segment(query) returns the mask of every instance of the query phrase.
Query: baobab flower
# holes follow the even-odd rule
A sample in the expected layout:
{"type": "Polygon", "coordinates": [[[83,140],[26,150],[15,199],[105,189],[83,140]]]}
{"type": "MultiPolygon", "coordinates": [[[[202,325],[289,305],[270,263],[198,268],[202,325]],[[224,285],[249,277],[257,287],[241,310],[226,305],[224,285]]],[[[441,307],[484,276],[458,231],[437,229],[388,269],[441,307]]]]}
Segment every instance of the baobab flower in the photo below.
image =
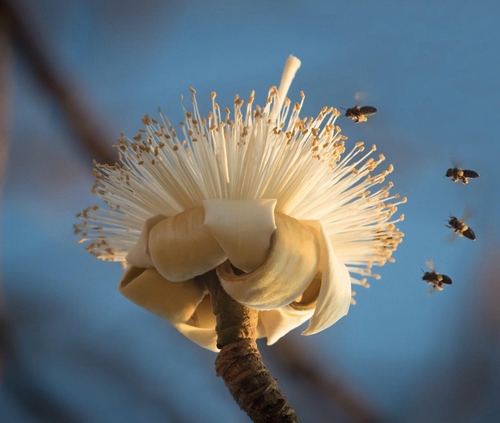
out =
{"type": "Polygon", "coordinates": [[[258,337],[266,337],[270,345],[292,329],[309,320],[309,325],[303,334],[310,335],[326,329],[347,313],[352,299],[351,283],[368,286],[366,277],[380,277],[371,273],[371,267],[393,260],[391,255],[403,237],[394,224],[403,218],[390,221],[398,205],[406,200],[387,203],[399,197],[389,193],[392,183],[379,187],[393,168],[373,174],[385,156],[373,157],[376,146],[366,149],[361,141],[350,147],[335,122],[340,114],[334,107],[324,107],[316,118],[299,117],[305,97],[301,92],[301,102],[292,104],[286,95],[301,61],[291,55],[287,61],[279,90],[271,87],[264,107],[254,106],[254,91],[246,102],[236,95],[232,109],[221,110],[212,92],[212,108],[206,119],[200,115],[193,88],[190,112],[184,108],[185,118],[179,133],[163,114],[158,121],[146,115],[138,135],[129,140],[122,134],[117,146],[120,163],[114,166],[96,165],[94,191],[110,208],[91,207],[79,214],[83,222],[74,228],[88,244],[87,250],[100,259],[125,262],[128,268],[120,283],[120,291],[132,301],[169,321],[183,334],[200,345],[216,351],[215,319],[206,288],[194,278],[215,269],[224,290],[235,300],[246,306],[259,310],[258,337]]]}

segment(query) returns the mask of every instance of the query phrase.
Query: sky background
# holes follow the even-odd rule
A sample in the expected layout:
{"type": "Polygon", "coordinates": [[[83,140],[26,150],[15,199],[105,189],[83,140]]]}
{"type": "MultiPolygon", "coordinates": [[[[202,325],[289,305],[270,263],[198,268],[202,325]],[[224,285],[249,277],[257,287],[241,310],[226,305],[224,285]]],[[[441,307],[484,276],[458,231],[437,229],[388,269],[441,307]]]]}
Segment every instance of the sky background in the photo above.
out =
{"type": "MultiPolygon", "coordinates": [[[[500,3],[493,1],[352,1],[243,1],[23,0],[16,3],[34,23],[54,66],[71,81],[71,86],[109,133],[109,146],[120,133],[135,136],[145,113],[155,116],[159,106],[173,123],[183,119],[179,99],[194,86],[202,115],[209,111],[210,91],[216,91],[220,106],[230,105],[236,93],[245,98],[256,89],[256,104],[264,104],[269,86],[278,85],[285,60],[291,53],[303,61],[288,95],[295,102],[301,90],[307,94],[302,116],[316,116],[322,106],[353,107],[355,92],[367,93],[366,103],[377,107],[380,112],[359,126],[344,118],[337,120],[349,142],[374,143],[395,167],[393,191],[409,198],[399,209],[406,217],[398,226],[406,235],[395,255],[396,262],[377,270],[383,279],[370,281],[371,289],[357,288],[357,305],[332,328],[310,337],[300,337],[298,329],[288,337],[312,367],[350,387],[388,422],[494,422],[500,415],[500,319],[499,315],[500,203],[498,169],[500,122],[500,3]],[[475,242],[464,239],[446,241],[450,230],[444,226],[449,213],[461,217],[467,204],[474,211],[468,222],[478,236],[475,242]],[[431,295],[421,278],[427,257],[433,259],[437,270],[453,278],[453,285],[431,295]],[[452,160],[482,175],[465,186],[443,177],[452,160]]],[[[93,183],[92,158],[78,144],[59,107],[35,79],[19,51],[14,51],[9,87],[10,131],[8,166],[3,178],[1,221],[1,264],[4,306],[11,332],[11,344],[4,368],[4,384],[0,391],[0,415],[8,422],[180,422],[248,422],[212,369],[216,355],[191,343],[163,321],[132,304],[118,293],[117,286],[123,272],[119,265],[98,261],[77,244],[72,227],[77,212],[97,202],[89,191],[93,183]]],[[[303,421],[329,422],[334,414],[340,422],[351,420],[280,365],[279,347],[261,345],[265,359],[303,421]]]]}

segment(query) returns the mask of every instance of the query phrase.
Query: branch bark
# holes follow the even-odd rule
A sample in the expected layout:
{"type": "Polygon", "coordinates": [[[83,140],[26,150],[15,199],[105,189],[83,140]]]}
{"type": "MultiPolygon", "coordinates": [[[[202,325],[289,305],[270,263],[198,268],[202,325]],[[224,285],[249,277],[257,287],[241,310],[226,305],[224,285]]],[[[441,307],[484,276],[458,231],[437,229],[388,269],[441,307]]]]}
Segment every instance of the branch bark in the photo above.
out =
{"type": "Polygon", "coordinates": [[[276,380],[269,372],[265,366],[256,344],[258,317],[258,311],[244,306],[234,300],[224,291],[214,269],[198,278],[207,288],[211,295],[213,311],[217,319],[216,329],[218,336],[217,345],[221,350],[215,362],[216,374],[223,379],[229,391],[241,409],[245,411],[254,423],[299,423],[297,416],[283,394],[278,388],[276,380]]]}

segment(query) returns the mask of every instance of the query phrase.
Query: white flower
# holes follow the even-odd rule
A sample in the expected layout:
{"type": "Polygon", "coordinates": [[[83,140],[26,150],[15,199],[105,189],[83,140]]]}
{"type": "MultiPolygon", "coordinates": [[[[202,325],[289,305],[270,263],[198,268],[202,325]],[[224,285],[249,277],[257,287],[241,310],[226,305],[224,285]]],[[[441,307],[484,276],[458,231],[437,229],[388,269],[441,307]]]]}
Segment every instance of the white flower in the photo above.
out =
{"type": "Polygon", "coordinates": [[[388,193],[392,184],[370,191],[373,187],[383,183],[392,166],[377,175],[371,174],[385,157],[371,158],[376,146],[367,151],[360,141],[344,156],[346,138],[335,123],[340,114],[334,107],[324,107],[316,118],[300,118],[304,98],[293,106],[285,96],[301,61],[291,55],[286,64],[279,90],[271,87],[265,107],[253,106],[254,92],[246,102],[236,96],[232,113],[227,107],[224,115],[212,95],[213,108],[206,119],[201,117],[192,88],[192,112],[186,110],[181,137],[163,115],[158,122],[147,116],[142,120],[145,126],[133,140],[123,136],[118,141],[120,166],[97,165],[93,192],[111,207],[105,210],[94,206],[78,214],[84,221],[74,227],[82,242],[91,241],[86,249],[100,259],[127,262],[129,266],[120,284],[120,291],[131,300],[171,322],[184,335],[206,348],[216,350],[215,320],[206,290],[193,278],[215,268],[225,291],[242,304],[260,310],[258,333],[272,344],[290,330],[310,319],[309,326],[303,333],[312,334],[327,328],[347,313],[351,299],[351,283],[367,286],[366,276],[380,277],[371,273],[371,265],[384,265],[404,236],[397,229],[390,219],[400,202],[386,203],[399,197],[388,193]]]}

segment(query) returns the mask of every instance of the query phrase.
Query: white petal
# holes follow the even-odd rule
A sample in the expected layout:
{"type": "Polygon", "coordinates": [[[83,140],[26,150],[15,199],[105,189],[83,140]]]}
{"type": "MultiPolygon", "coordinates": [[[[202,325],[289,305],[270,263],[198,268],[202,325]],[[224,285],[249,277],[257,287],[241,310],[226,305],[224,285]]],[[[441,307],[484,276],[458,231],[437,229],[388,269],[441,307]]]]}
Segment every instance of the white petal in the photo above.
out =
{"type": "Polygon", "coordinates": [[[313,316],[314,309],[304,310],[296,310],[289,306],[287,306],[273,310],[259,312],[259,337],[267,337],[267,345],[272,345],[283,336],[309,319],[313,316]]]}
{"type": "Polygon", "coordinates": [[[329,238],[320,222],[316,221],[302,221],[317,229],[319,236],[319,242],[321,250],[322,270],[322,274],[321,283],[317,305],[308,327],[302,334],[309,335],[322,331],[332,325],[343,316],[347,314],[350,304],[351,298],[351,285],[349,272],[344,264],[339,260],[335,254],[329,238]]]}
{"type": "Polygon", "coordinates": [[[154,269],[147,269],[130,267],[123,276],[119,288],[121,293],[127,298],[136,304],[168,321],[180,332],[192,341],[205,348],[217,352],[216,342],[217,336],[215,330],[216,320],[211,308],[210,299],[202,285],[192,280],[181,282],[171,282],[165,279],[154,269]]]}
{"type": "Polygon", "coordinates": [[[214,199],[203,201],[205,212],[205,218],[204,225],[218,242],[232,264],[245,272],[251,272],[263,263],[268,255],[271,237],[276,227],[274,217],[275,199],[241,200],[233,200],[214,199]]]}
{"type": "Polygon", "coordinates": [[[213,269],[228,258],[216,240],[203,225],[205,213],[203,207],[199,206],[163,220],[150,229],[148,245],[152,261],[155,267],[163,277],[173,282],[177,282],[187,280],[213,269]]]}
{"type": "Polygon", "coordinates": [[[151,228],[162,220],[167,217],[162,215],[157,215],[157,216],[147,219],[145,223],[138,241],[134,247],[128,253],[125,258],[127,262],[131,265],[135,267],[144,268],[153,268],[154,266],[150,256],[148,246],[148,242],[149,232],[151,228]]]}
{"type": "Polygon", "coordinates": [[[200,328],[190,325],[181,323],[174,326],[177,330],[189,339],[202,347],[215,352],[220,352],[216,345],[217,341],[217,335],[215,331],[215,327],[211,329],[207,328],[200,328]]]}
{"type": "Polygon", "coordinates": [[[267,258],[262,265],[252,272],[236,276],[228,260],[217,268],[217,273],[224,289],[233,299],[249,307],[261,310],[268,310],[282,307],[289,304],[302,294],[314,279],[320,263],[320,249],[315,229],[281,213],[275,213],[277,227],[272,237],[270,250],[267,258]]]}
{"type": "Polygon", "coordinates": [[[198,306],[195,313],[188,322],[174,325],[175,328],[185,336],[192,341],[203,347],[218,353],[219,350],[216,345],[217,335],[215,330],[216,322],[216,318],[212,311],[210,297],[206,296],[202,302],[198,306]]]}
{"type": "Polygon", "coordinates": [[[141,307],[159,316],[173,324],[186,322],[192,318],[203,299],[206,295],[206,290],[202,285],[192,280],[185,281],[180,283],[168,281],[164,278],[154,269],[147,269],[132,267],[128,268],[121,281],[119,287],[120,292],[127,298],[141,307]]]}

